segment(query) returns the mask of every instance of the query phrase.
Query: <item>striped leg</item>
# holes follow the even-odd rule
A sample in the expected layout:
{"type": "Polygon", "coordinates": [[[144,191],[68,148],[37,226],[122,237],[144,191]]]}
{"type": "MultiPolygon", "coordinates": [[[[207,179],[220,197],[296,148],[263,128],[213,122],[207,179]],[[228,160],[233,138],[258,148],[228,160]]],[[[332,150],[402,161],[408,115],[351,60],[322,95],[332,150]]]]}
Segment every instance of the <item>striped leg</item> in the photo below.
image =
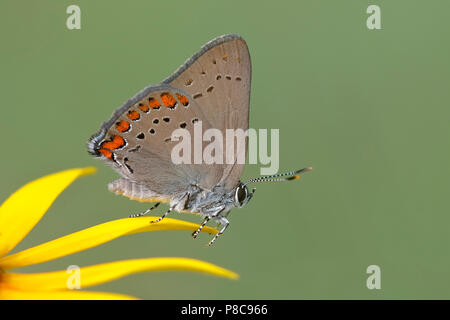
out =
{"type": "Polygon", "coordinates": [[[159,218],[157,220],[151,221],[151,223],[155,223],[159,222],[163,219],[172,211],[173,211],[182,200],[187,197],[188,200],[189,194],[190,193],[186,193],[180,198],[179,202],[173,205],[159,218]]]}
{"type": "Polygon", "coordinates": [[[152,210],[158,207],[160,203],[158,201],[154,206],[150,208],[143,212],[137,214],[133,214],[128,217],[132,218],[139,217],[143,216],[147,214],[152,210]]]}
{"type": "Polygon", "coordinates": [[[175,204],[174,206],[170,207],[161,217],[156,220],[151,221],[151,223],[155,223],[159,222],[167,216],[176,206],[175,204]]]}
{"type": "Polygon", "coordinates": [[[192,237],[195,239],[201,231],[203,228],[211,218],[208,215],[204,220],[200,226],[196,231],[192,233],[192,237]]]}
{"type": "Polygon", "coordinates": [[[229,225],[229,221],[225,218],[224,217],[220,217],[220,221],[221,225],[223,225],[222,229],[218,232],[208,244],[208,246],[211,246],[215,241],[218,237],[222,235],[228,226],[229,225]]]}

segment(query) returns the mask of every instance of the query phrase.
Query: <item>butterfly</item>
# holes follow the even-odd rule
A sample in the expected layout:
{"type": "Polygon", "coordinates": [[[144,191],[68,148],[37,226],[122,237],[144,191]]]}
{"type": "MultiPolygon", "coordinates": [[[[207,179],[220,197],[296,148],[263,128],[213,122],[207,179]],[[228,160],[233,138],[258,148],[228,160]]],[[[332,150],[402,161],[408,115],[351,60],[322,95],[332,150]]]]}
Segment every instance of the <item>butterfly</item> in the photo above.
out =
{"type": "MultiPolygon", "coordinates": [[[[248,47],[244,39],[238,35],[231,34],[217,37],[206,44],[171,75],[159,84],[146,87],[116,110],[108,121],[104,122],[98,132],[92,135],[88,142],[89,153],[104,160],[120,173],[121,178],[107,185],[110,191],[143,202],[157,202],[154,206],[143,212],[130,217],[137,217],[147,214],[161,203],[169,203],[169,209],[158,219],[151,222],[157,223],[167,216],[173,210],[198,214],[204,218],[199,228],[191,235],[195,238],[206,224],[211,220],[216,221],[221,228],[208,244],[212,245],[219,236],[223,234],[229,224],[228,215],[231,209],[236,207],[240,208],[247,204],[255,193],[255,188],[250,192],[246,186],[251,183],[270,181],[285,181],[297,179],[300,173],[311,170],[311,167],[295,171],[252,179],[244,183],[239,180],[245,164],[234,161],[227,163],[198,164],[186,163],[176,164],[172,161],[171,152],[175,144],[172,134],[179,127],[191,132],[199,121],[205,130],[214,128],[224,133],[227,129],[241,129],[245,131],[249,128],[249,109],[251,82],[251,62],[248,47]]],[[[246,138],[244,151],[246,152],[248,142],[246,138]]]]}

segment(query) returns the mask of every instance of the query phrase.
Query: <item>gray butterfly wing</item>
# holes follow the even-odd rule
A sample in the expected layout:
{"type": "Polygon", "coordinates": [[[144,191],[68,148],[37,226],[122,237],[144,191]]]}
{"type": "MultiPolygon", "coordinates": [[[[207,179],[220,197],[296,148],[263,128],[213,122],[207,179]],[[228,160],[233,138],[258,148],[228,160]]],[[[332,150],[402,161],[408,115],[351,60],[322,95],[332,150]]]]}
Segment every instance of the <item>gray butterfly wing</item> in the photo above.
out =
{"type": "Polygon", "coordinates": [[[92,136],[88,145],[88,149],[91,154],[99,156],[120,173],[124,178],[110,184],[110,190],[139,201],[169,201],[184,195],[190,184],[194,184],[201,180],[210,185],[216,184],[220,180],[222,173],[219,165],[208,166],[192,164],[174,164],[171,157],[171,151],[177,142],[171,140],[172,133],[175,129],[182,128],[191,132],[191,146],[194,138],[193,127],[195,122],[202,121],[205,129],[212,127],[194,100],[188,93],[164,84],[163,85],[147,87],[114,112],[110,120],[104,123],[99,132],[92,136]]]}
{"type": "Polygon", "coordinates": [[[116,169],[124,178],[110,184],[110,190],[137,200],[146,201],[169,201],[183,194],[191,184],[198,183],[202,188],[210,189],[219,184],[227,188],[234,188],[238,183],[244,164],[216,164],[212,165],[174,164],[171,158],[171,152],[175,142],[170,139],[172,132],[179,127],[187,129],[194,140],[193,125],[194,121],[202,121],[202,127],[204,131],[210,128],[215,128],[225,132],[225,128],[248,130],[248,121],[251,69],[250,58],[245,40],[235,35],[226,35],[213,40],[206,45],[160,85],[147,87],[114,112],[110,120],[104,123],[99,131],[91,137],[87,148],[91,154],[100,156],[116,169]]]}
{"type": "MultiPolygon", "coordinates": [[[[213,40],[204,45],[201,50],[189,59],[172,75],[162,82],[181,89],[194,97],[202,112],[213,128],[217,128],[224,133],[226,129],[241,129],[245,131],[249,128],[249,106],[251,83],[251,63],[249,51],[246,42],[238,35],[224,35],[213,40]]],[[[236,187],[238,183],[244,166],[241,162],[237,163],[237,153],[242,152],[244,160],[247,147],[247,139],[245,139],[245,145],[238,150],[236,142],[234,153],[234,161],[221,167],[216,166],[215,170],[220,170],[222,175],[220,182],[228,189],[236,187]]],[[[226,158],[226,148],[224,148],[224,161],[226,158]]]]}

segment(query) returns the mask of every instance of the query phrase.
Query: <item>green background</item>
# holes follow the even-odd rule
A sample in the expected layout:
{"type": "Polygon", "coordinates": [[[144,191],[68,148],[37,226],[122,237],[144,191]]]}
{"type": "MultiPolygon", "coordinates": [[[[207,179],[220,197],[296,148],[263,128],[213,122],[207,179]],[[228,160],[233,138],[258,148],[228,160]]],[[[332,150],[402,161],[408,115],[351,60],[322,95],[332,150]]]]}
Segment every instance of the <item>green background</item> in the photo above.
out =
{"type": "MultiPolygon", "coordinates": [[[[94,225],[145,210],[148,206],[107,192],[107,184],[118,176],[113,170],[86,154],[85,142],[122,102],[150,83],[159,83],[205,43],[220,34],[239,33],[248,41],[253,64],[250,126],[254,128],[280,128],[280,172],[312,165],[315,170],[296,182],[258,185],[257,193],[247,207],[232,211],[230,227],[212,248],[204,248],[210,237],[203,233],[195,242],[188,231],[155,232],[128,236],[95,248],[53,261],[19,270],[25,272],[59,270],[73,264],[81,266],[129,258],[169,256],[180,256],[202,259],[236,271],[241,277],[236,281],[196,273],[170,272],[136,274],[90,289],[128,294],[147,299],[308,299],[450,298],[449,123],[450,80],[449,1],[376,0],[368,1],[236,1],[41,1],[2,1],[0,12],[1,163],[0,170],[0,202],[26,182],[44,175],[73,167],[96,166],[99,173],[78,180],[62,194],[37,226],[14,252],[94,225]],[[66,9],[71,3],[81,6],[82,30],[66,29],[66,9]],[[366,9],[371,3],[381,6],[382,30],[368,30],[366,9]],[[381,290],[368,290],[366,268],[374,264],[381,267],[381,290]]],[[[259,175],[259,165],[246,165],[243,180],[259,175]]],[[[176,213],[172,217],[200,222],[199,217],[176,213]]]]}

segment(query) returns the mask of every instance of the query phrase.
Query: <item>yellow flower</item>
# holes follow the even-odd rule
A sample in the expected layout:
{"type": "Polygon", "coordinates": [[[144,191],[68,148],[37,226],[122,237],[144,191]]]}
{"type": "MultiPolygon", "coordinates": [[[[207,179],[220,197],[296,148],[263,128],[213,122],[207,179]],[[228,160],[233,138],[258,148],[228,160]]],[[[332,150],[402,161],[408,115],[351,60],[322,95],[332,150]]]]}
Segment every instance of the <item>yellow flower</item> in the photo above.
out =
{"type": "MultiPolygon", "coordinates": [[[[31,182],[21,188],[10,196],[0,207],[0,299],[134,299],[133,297],[119,294],[100,292],[73,290],[68,288],[70,274],[66,270],[51,272],[26,274],[8,272],[12,269],[40,263],[58,258],[96,246],[112,240],[121,236],[142,232],[166,230],[197,230],[199,225],[179,220],[167,218],[156,224],[151,224],[157,217],[126,218],[103,223],[13,254],[7,255],[29,232],[36,225],[59,194],[77,178],[95,172],[95,168],[81,168],[68,170],[46,176],[31,182]]],[[[82,289],[116,279],[136,272],[153,271],[182,270],[202,272],[234,279],[238,277],[236,273],[204,261],[188,258],[166,257],[125,260],[79,268],[79,278],[82,289]]],[[[211,233],[217,233],[217,229],[206,227],[201,231],[211,233]]]]}

